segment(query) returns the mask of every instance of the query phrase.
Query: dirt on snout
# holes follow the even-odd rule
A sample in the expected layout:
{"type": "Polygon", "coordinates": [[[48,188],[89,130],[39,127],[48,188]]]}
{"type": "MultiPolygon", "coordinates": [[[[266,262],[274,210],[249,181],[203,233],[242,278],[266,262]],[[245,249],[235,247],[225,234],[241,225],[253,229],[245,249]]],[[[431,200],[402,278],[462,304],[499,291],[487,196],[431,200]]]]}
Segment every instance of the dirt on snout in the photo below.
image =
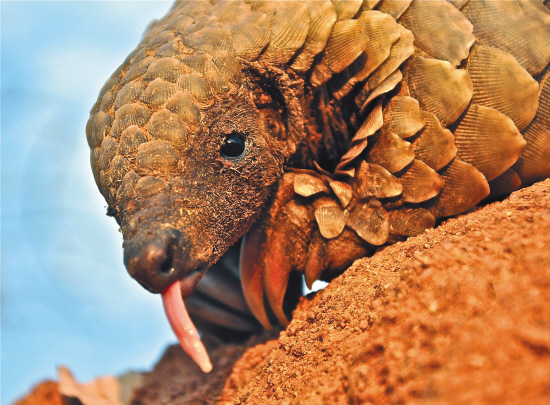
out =
{"type": "Polygon", "coordinates": [[[146,374],[143,385],[135,393],[132,405],[182,404],[416,404],[550,404],[550,179],[517,192],[502,202],[495,202],[476,211],[447,221],[435,230],[385,248],[371,258],[359,260],[324,290],[302,300],[287,330],[256,338],[244,346],[217,345],[206,340],[215,368],[211,374],[205,375],[176,347],[171,346],[153,372],[146,374]]]}

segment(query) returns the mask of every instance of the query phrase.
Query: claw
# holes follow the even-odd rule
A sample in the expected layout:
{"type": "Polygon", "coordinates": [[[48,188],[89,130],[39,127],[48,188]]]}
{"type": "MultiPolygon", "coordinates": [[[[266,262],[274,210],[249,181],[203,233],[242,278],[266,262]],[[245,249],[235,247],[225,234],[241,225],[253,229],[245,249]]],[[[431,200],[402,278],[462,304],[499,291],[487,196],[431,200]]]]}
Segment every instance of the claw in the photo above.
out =
{"type": "Polygon", "coordinates": [[[268,319],[264,305],[264,298],[262,280],[262,252],[263,248],[262,237],[262,230],[258,227],[253,227],[243,238],[240,257],[240,269],[241,281],[245,298],[250,309],[258,321],[267,329],[271,329],[272,326],[268,319]]]}
{"type": "Polygon", "coordinates": [[[289,276],[292,269],[303,271],[306,263],[307,253],[307,247],[311,238],[311,232],[315,219],[312,206],[294,201],[294,173],[287,173],[280,185],[269,213],[266,217],[260,219],[245,236],[242,243],[240,264],[241,278],[245,298],[251,310],[258,320],[267,328],[271,327],[264,305],[264,289],[272,310],[280,322],[286,326],[289,322],[284,312],[283,304],[289,281],[289,276]],[[290,252],[293,252],[292,258],[288,257],[290,252]]]}
{"type": "Polygon", "coordinates": [[[313,283],[319,279],[322,272],[325,267],[324,259],[326,255],[325,250],[325,244],[321,238],[317,231],[313,237],[308,250],[308,257],[305,269],[305,279],[307,287],[311,290],[313,283]]]}
{"type": "Polygon", "coordinates": [[[282,232],[275,232],[270,235],[269,240],[266,265],[263,270],[263,282],[267,297],[273,311],[283,326],[287,326],[289,322],[283,310],[283,303],[288,283],[288,279],[291,269],[291,262],[287,257],[288,252],[286,243],[288,236],[282,232]]]}

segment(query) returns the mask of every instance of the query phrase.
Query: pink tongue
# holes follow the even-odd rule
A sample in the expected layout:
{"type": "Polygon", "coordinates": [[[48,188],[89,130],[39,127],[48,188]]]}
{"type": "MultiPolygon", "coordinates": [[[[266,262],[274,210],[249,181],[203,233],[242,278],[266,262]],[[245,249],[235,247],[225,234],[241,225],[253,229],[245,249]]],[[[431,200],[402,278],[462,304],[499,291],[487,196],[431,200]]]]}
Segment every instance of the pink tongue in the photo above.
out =
{"type": "Polygon", "coordinates": [[[185,307],[179,282],[174,282],[162,295],[163,305],[169,322],[183,349],[196,363],[200,367],[203,372],[208,373],[213,369],[207,352],[199,337],[197,330],[191,320],[185,307]]]}

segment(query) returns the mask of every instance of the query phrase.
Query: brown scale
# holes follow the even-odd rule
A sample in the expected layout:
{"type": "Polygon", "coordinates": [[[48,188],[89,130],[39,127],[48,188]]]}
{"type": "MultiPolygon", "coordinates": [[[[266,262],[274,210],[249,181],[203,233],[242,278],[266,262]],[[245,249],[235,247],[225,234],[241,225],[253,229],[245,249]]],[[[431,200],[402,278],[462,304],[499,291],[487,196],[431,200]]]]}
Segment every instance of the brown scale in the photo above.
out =
{"type": "Polygon", "coordinates": [[[318,279],[330,280],[344,270],[357,258],[370,255],[386,244],[422,233],[439,219],[467,211],[488,197],[496,197],[550,176],[550,13],[547,2],[479,1],[420,2],[400,1],[328,1],[178,2],[166,17],[151,26],[136,50],[113,75],[100,92],[86,129],[94,177],[124,235],[124,260],[130,274],[150,291],[160,293],[178,281],[192,317],[203,330],[240,337],[277,322],[287,323],[290,316],[288,301],[298,294],[293,272],[303,273],[309,288],[318,279]]]}

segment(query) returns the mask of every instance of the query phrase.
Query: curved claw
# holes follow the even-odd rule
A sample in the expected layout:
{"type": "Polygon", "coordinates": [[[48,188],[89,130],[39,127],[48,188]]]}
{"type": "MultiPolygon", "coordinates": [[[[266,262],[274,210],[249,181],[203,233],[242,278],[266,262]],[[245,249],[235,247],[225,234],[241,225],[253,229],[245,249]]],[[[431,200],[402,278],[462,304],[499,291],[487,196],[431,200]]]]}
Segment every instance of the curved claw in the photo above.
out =
{"type": "Polygon", "coordinates": [[[264,297],[262,281],[262,251],[261,230],[257,228],[253,228],[243,237],[240,256],[240,273],[244,296],[251,311],[259,322],[267,329],[271,329],[272,327],[267,315],[264,305],[264,297]]]}
{"type": "Polygon", "coordinates": [[[285,326],[289,323],[283,308],[291,270],[303,271],[307,254],[307,247],[311,238],[311,231],[315,219],[312,207],[294,200],[294,173],[286,173],[283,178],[268,213],[256,223],[243,239],[241,250],[240,264],[241,280],[245,297],[250,308],[256,317],[266,328],[271,327],[264,305],[264,289],[272,310],[280,322],[285,326]],[[294,252],[292,257],[288,257],[290,252],[294,252]]]}
{"type": "Polygon", "coordinates": [[[311,290],[313,283],[319,279],[323,270],[325,267],[324,259],[326,255],[325,249],[325,245],[318,231],[317,230],[313,237],[308,250],[308,259],[305,268],[305,279],[307,287],[311,290]]]}
{"type": "Polygon", "coordinates": [[[289,322],[283,310],[283,303],[288,283],[289,276],[291,269],[291,261],[286,257],[288,252],[286,248],[287,246],[286,242],[288,237],[284,232],[276,232],[272,234],[268,244],[269,248],[263,271],[263,283],[268,300],[274,313],[282,324],[286,327],[289,322]]]}

